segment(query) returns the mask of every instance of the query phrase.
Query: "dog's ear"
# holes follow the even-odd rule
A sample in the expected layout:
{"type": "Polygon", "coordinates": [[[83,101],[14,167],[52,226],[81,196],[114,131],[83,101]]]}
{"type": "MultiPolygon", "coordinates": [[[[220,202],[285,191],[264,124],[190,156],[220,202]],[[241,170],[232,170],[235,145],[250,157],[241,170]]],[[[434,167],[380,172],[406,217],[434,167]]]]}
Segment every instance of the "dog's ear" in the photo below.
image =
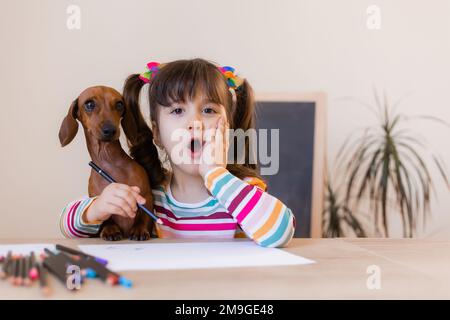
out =
{"type": "Polygon", "coordinates": [[[70,107],[67,115],[64,119],[61,125],[59,132],[59,139],[62,147],[68,144],[73,140],[77,133],[78,129],[77,112],[78,114],[78,99],[75,99],[72,103],[70,107]]]}

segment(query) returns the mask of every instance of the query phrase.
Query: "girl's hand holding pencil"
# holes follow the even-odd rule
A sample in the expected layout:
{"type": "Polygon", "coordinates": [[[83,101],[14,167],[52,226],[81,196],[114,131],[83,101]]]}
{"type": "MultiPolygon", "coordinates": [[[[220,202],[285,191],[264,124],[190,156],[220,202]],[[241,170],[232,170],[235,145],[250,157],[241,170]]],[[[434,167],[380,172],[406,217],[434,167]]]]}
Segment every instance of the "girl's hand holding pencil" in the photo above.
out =
{"type": "Polygon", "coordinates": [[[85,221],[90,223],[97,222],[101,222],[107,220],[112,215],[117,215],[128,218],[134,218],[138,207],[137,203],[142,205],[145,204],[145,198],[140,195],[140,189],[136,186],[129,186],[125,184],[117,183],[111,183],[105,187],[100,195],[93,202],[86,211],[84,218],[85,221]]]}

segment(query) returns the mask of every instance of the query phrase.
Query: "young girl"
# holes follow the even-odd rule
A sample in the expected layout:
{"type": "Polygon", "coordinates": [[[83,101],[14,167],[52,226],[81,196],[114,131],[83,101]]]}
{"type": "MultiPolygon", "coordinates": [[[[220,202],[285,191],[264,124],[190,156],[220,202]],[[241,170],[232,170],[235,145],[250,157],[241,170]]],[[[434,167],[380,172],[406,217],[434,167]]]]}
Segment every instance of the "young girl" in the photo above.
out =
{"type": "MultiPolygon", "coordinates": [[[[295,227],[295,218],[290,209],[277,199],[266,192],[266,185],[258,174],[256,165],[249,162],[249,145],[246,141],[243,152],[245,163],[226,163],[214,160],[185,163],[174,158],[174,148],[178,147],[171,137],[176,130],[185,130],[202,141],[201,153],[209,147],[211,154],[227,154],[228,142],[216,144],[218,137],[226,137],[226,128],[247,130],[255,127],[255,106],[252,89],[246,80],[237,77],[232,67],[219,67],[202,59],[174,61],[163,65],[153,62],[148,64],[146,72],[129,76],[124,88],[125,103],[139,105],[139,94],[143,85],[149,83],[148,92],[152,132],[144,121],[139,121],[138,130],[144,137],[138,144],[130,146],[130,155],[147,170],[153,191],[155,214],[163,221],[163,225],[154,224],[153,235],[162,238],[206,238],[210,239],[248,237],[263,247],[284,247],[292,239],[295,227]],[[171,170],[164,169],[155,150],[155,144],[166,153],[171,170]],[[210,139],[205,143],[203,132],[212,132],[210,139]]],[[[62,233],[69,238],[98,236],[101,223],[114,214],[131,217],[135,216],[137,205],[145,202],[137,187],[112,182],[99,196],[76,200],[70,203],[61,211],[60,224],[62,233]]],[[[186,147],[193,160],[201,156],[190,144],[186,147]]]]}

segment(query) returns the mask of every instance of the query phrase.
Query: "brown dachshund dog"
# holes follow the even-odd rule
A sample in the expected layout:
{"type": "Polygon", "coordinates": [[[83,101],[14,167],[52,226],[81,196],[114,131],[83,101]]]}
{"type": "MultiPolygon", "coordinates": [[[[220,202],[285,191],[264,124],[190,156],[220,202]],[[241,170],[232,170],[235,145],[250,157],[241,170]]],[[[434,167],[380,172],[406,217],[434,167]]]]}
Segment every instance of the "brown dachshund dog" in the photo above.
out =
{"type": "MultiPolygon", "coordinates": [[[[121,124],[128,141],[135,141],[137,134],[135,119],[142,117],[140,110],[133,110],[127,107],[121,94],[112,88],[101,86],[86,88],[71,105],[68,113],[61,125],[59,133],[60,142],[63,147],[72,141],[78,130],[78,121],[80,121],[84,129],[87,146],[92,161],[112,176],[116,182],[139,187],[142,195],[146,200],[146,208],[153,211],[153,199],[148,176],[144,168],[131,158],[122,148],[119,140],[121,124]]],[[[151,236],[151,231],[153,227],[153,220],[139,207],[134,219],[113,215],[108,220],[104,221],[99,232],[100,237],[106,240],[115,241],[127,238],[134,240],[148,240],[151,236]]],[[[89,197],[98,196],[109,183],[91,168],[88,190],[89,197]]]]}

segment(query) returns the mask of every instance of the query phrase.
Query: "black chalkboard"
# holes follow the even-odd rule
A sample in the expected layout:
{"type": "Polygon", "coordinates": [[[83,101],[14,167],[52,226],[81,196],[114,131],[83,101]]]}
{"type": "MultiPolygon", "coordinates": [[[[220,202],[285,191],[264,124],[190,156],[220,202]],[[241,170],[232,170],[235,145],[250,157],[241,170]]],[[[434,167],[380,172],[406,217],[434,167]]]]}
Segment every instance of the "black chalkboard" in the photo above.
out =
{"type": "MultiPolygon", "coordinates": [[[[268,186],[268,192],[282,201],[286,206],[290,208],[296,217],[297,225],[294,237],[311,237],[311,219],[313,183],[314,143],[316,106],[316,102],[258,101],[257,106],[257,129],[279,129],[279,165],[278,172],[274,175],[262,175],[268,186]]],[[[260,163],[261,168],[265,166],[260,163]]]]}

